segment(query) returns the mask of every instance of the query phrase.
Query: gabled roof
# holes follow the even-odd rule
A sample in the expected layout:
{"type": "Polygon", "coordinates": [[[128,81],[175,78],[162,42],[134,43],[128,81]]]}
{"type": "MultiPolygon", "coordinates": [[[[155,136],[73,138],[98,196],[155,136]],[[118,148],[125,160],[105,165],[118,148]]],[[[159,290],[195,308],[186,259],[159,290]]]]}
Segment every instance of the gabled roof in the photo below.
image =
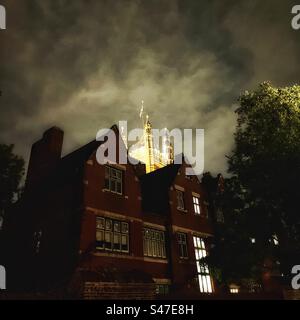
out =
{"type": "Polygon", "coordinates": [[[182,165],[180,164],[171,164],[156,170],[150,173],[144,175],[140,177],[141,185],[141,189],[143,202],[142,203],[143,211],[152,213],[165,214],[169,211],[169,194],[168,196],[169,189],[176,177],[178,172],[182,165]]]}
{"type": "MultiPolygon", "coordinates": [[[[183,167],[190,166],[183,153],[176,155],[175,158],[175,164],[171,164],[144,175],[140,176],[142,197],[143,198],[142,207],[145,212],[153,213],[166,214],[169,210],[169,190],[175,179],[179,170],[183,167]],[[180,164],[176,164],[177,161],[180,164]]],[[[199,176],[197,178],[200,184],[199,176]]]]}
{"type": "MultiPolygon", "coordinates": [[[[103,142],[103,141],[92,140],[92,141],[61,158],[55,166],[38,182],[34,185],[28,188],[25,193],[27,198],[33,196],[34,196],[38,193],[47,191],[55,186],[62,184],[69,179],[78,177],[82,171],[86,162],[90,157],[97,149],[103,142]]],[[[119,133],[118,127],[115,125],[110,128],[117,133],[119,133]]]]}
{"type": "MultiPolygon", "coordinates": [[[[92,140],[92,141],[83,146],[62,158],[57,169],[63,171],[62,173],[73,168],[79,168],[80,166],[85,164],[85,163],[103,142],[103,141],[92,140]]],[[[110,128],[118,134],[119,134],[118,126],[114,125],[110,128]]]]}

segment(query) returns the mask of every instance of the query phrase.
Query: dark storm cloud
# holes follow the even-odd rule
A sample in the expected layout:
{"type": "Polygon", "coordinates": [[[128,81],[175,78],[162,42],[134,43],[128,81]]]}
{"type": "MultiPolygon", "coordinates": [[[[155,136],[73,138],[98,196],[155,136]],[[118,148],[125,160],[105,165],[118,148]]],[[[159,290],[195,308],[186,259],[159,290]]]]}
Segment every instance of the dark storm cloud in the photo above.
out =
{"type": "Polygon", "coordinates": [[[155,127],[206,128],[206,145],[205,154],[206,168],[215,172],[226,168],[225,154],[230,152],[235,123],[234,106],[236,99],[242,90],[251,88],[261,81],[270,80],[276,85],[289,85],[299,80],[299,33],[290,27],[292,1],[260,1],[140,0],[40,0],[1,1],[7,10],[7,30],[0,33],[0,85],[2,92],[0,100],[0,137],[2,141],[16,144],[18,151],[27,157],[32,142],[40,136],[43,130],[52,125],[59,125],[66,131],[65,152],[92,139],[98,129],[110,126],[119,120],[128,120],[131,127],[139,126],[138,111],[141,99],[145,100],[146,108],[155,127]]]}

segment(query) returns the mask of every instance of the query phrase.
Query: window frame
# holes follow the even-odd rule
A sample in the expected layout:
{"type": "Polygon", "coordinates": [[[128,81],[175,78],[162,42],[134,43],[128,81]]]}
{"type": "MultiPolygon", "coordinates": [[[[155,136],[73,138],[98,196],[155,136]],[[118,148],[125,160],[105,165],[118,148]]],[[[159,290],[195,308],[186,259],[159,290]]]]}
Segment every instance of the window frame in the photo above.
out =
{"type": "Polygon", "coordinates": [[[156,293],[156,295],[165,296],[163,295],[168,295],[170,291],[170,285],[168,284],[156,283],[155,289],[156,293]]]}
{"type": "Polygon", "coordinates": [[[166,259],[166,249],[165,232],[161,230],[145,227],[143,229],[143,253],[145,257],[155,258],[162,259],[166,259]]]}
{"type": "Polygon", "coordinates": [[[192,198],[193,198],[193,202],[194,214],[198,216],[202,215],[201,214],[201,208],[200,201],[200,197],[198,196],[193,195],[192,198]]]}
{"type": "Polygon", "coordinates": [[[207,252],[205,244],[204,239],[198,236],[193,236],[193,241],[195,256],[197,272],[197,278],[199,286],[200,292],[203,293],[212,293],[214,292],[213,283],[207,264],[201,263],[200,260],[205,257],[207,256],[207,252]]]}
{"type": "Polygon", "coordinates": [[[129,222],[108,218],[110,217],[96,217],[96,250],[103,251],[115,252],[120,253],[129,253],[130,249],[129,246],[129,234],[130,236],[129,222]],[[122,244],[124,239],[127,239],[123,242],[126,244],[122,244]],[[118,241],[114,241],[118,238],[118,241]],[[110,241],[106,240],[110,239],[110,241]]]}
{"type": "Polygon", "coordinates": [[[104,184],[105,190],[107,190],[111,192],[116,194],[123,195],[124,187],[124,175],[123,170],[109,165],[105,165],[105,171],[104,184]],[[120,193],[118,190],[118,185],[120,188],[120,193]],[[113,188],[112,186],[114,183],[115,187],[113,188]]]}
{"type": "Polygon", "coordinates": [[[179,258],[182,259],[187,259],[189,258],[188,245],[188,239],[187,234],[182,232],[178,232],[177,234],[177,238],[179,250],[179,258]]]}

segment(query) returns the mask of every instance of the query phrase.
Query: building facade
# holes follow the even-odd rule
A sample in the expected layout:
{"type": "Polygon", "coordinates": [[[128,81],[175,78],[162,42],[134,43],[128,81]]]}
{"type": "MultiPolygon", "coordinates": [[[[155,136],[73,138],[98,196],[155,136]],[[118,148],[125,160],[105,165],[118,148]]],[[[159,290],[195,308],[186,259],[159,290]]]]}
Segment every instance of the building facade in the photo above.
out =
{"type": "MultiPolygon", "coordinates": [[[[5,223],[6,236],[10,250],[5,255],[8,274],[7,286],[14,290],[33,290],[42,291],[61,290],[67,295],[78,298],[95,299],[107,298],[128,299],[147,299],[164,295],[182,297],[197,297],[203,294],[211,294],[218,291],[207,266],[199,261],[208,254],[210,241],[213,236],[211,212],[206,191],[197,176],[189,176],[185,175],[186,162],[180,165],[171,163],[147,173],[146,165],[141,163],[137,165],[112,163],[101,165],[96,160],[97,149],[105,142],[93,141],[64,157],[61,157],[63,133],[59,128],[54,127],[45,132],[43,136],[32,148],[25,190],[22,199],[16,204],[10,217],[5,223]]],[[[119,136],[118,127],[111,127],[119,136]]]]}

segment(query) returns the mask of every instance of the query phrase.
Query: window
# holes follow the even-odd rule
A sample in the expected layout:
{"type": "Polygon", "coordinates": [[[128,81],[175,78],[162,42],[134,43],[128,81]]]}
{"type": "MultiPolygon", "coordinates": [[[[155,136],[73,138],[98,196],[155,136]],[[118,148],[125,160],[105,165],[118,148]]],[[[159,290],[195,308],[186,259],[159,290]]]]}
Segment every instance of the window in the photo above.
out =
{"type": "Polygon", "coordinates": [[[272,238],[273,242],[274,245],[277,246],[279,245],[279,242],[278,237],[275,233],[272,238]]]}
{"type": "Polygon", "coordinates": [[[187,238],[187,235],[183,233],[179,233],[177,234],[178,238],[179,250],[179,254],[180,258],[187,258],[188,256],[187,238]]]}
{"type": "Polygon", "coordinates": [[[159,295],[167,295],[169,292],[169,285],[167,284],[157,284],[156,287],[156,294],[159,295]]]}
{"type": "Polygon", "coordinates": [[[123,171],[109,166],[105,166],[105,189],[115,193],[122,194],[123,190],[123,171]]]}
{"type": "Polygon", "coordinates": [[[206,293],[212,293],[213,291],[212,283],[209,271],[208,266],[200,261],[203,258],[207,256],[207,252],[205,246],[204,240],[202,238],[194,236],[193,238],[195,254],[197,268],[199,287],[201,292],[206,293]]]}
{"type": "Polygon", "coordinates": [[[118,252],[124,252],[129,253],[129,227],[127,222],[123,222],[107,218],[97,217],[96,224],[96,249],[101,250],[113,251],[118,252]]]}
{"type": "Polygon", "coordinates": [[[160,258],[166,258],[165,240],[165,236],[163,231],[153,230],[155,229],[144,228],[143,233],[143,240],[144,256],[160,258]]]}
{"type": "Polygon", "coordinates": [[[179,190],[176,190],[177,196],[177,208],[180,210],[185,210],[184,194],[184,192],[179,190]]]}
{"type": "Polygon", "coordinates": [[[200,215],[200,208],[199,197],[193,196],[194,214],[195,213],[196,215],[200,215]]]}
{"type": "Polygon", "coordinates": [[[230,293],[236,294],[239,293],[239,289],[237,288],[230,288],[230,293]]]}

